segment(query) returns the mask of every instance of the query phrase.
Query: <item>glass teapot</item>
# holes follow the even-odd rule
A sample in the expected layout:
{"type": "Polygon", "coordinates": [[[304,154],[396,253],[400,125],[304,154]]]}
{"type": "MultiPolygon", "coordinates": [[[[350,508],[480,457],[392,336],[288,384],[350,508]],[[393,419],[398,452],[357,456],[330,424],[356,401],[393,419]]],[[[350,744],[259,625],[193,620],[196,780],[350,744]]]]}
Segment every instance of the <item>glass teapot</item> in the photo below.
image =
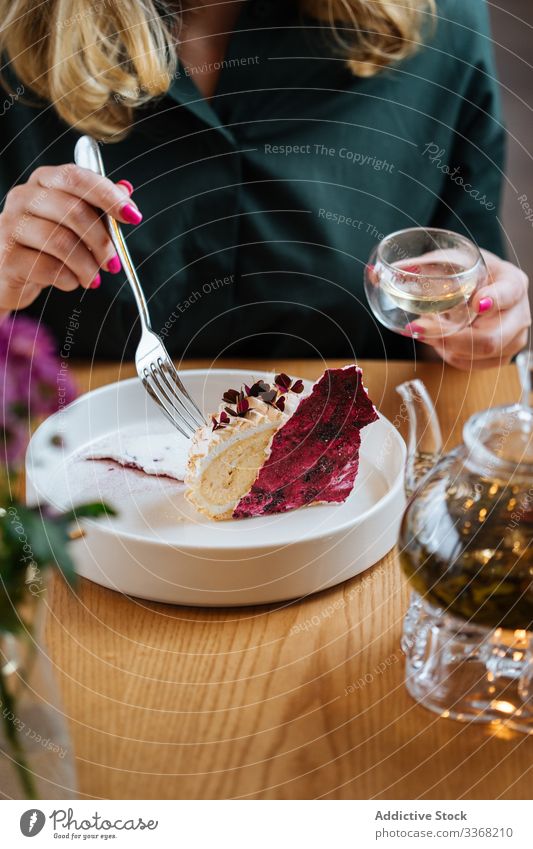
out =
{"type": "Polygon", "coordinates": [[[436,412],[423,384],[418,379],[398,386],[410,423],[406,485],[410,498],[403,521],[399,542],[402,567],[414,590],[404,625],[402,647],[406,655],[406,683],[408,691],[419,702],[443,716],[470,721],[503,721],[518,730],[533,734],[533,358],[525,351],[517,359],[523,390],[522,403],[482,411],[471,417],[464,427],[464,443],[445,456],[436,412]]]}

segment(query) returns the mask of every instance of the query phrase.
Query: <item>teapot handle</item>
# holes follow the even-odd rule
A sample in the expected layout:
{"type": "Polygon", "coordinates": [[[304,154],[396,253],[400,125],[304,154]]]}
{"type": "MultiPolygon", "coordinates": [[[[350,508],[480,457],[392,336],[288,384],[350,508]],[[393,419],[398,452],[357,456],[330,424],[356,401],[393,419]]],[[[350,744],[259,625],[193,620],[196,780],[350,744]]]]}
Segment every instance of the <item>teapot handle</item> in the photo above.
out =
{"type": "Polygon", "coordinates": [[[423,382],[417,379],[403,383],[395,388],[402,398],[409,425],[406,466],[405,471],[405,485],[406,493],[409,497],[416,490],[431,471],[442,454],[443,443],[441,431],[436,411],[432,401],[423,382]]]}

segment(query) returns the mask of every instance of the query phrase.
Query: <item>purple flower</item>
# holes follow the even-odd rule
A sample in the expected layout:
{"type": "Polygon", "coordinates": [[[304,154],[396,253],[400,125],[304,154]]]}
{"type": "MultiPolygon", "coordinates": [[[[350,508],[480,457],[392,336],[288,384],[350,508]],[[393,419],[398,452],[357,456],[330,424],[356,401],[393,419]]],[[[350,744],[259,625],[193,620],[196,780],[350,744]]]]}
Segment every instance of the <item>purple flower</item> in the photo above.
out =
{"type": "Polygon", "coordinates": [[[10,465],[21,460],[30,434],[30,420],[49,415],[73,400],[76,394],[71,377],[61,366],[57,357],[53,338],[47,329],[26,315],[7,318],[0,326],[0,437],[2,441],[1,451],[10,465]]]}

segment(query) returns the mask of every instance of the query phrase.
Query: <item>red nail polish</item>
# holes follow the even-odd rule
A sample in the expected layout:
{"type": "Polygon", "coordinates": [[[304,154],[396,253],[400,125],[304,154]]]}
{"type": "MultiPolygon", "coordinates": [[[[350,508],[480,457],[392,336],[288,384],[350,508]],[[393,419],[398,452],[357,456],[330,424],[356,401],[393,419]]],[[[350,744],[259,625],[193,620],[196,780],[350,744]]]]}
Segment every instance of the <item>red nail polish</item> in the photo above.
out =
{"type": "Polygon", "coordinates": [[[121,214],[127,223],[134,224],[138,224],[142,221],[143,217],[137,208],[131,204],[128,203],[123,205],[120,209],[121,214]]]}
{"type": "Polygon", "coordinates": [[[98,273],[92,282],[90,286],[91,289],[96,289],[100,287],[101,283],[101,275],[98,273]]]}
{"type": "Polygon", "coordinates": [[[492,308],[494,304],[492,297],[485,297],[480,300],[478,307],[478,311],[480,314],[486,312],[492,308]]]}
{"type": "Polygon", "coordinates": [[[122,179],[117,182],[117,185],[121,185],[125,187],[127,190],[130,196],[134,192],[134,188],[131,182],[127,180],[123,179],[122,179]]]}
{"type": "Polygon", "coordinates": [[[110,273],[115,274],[119,273],[122,267],[118,255],[114,255],[107,263],[107,268],[110,273]]]}
{"type": "Polygon", "coordinates": [[[415,323],[410,323],[405,326],[406,333],[414,338],[415,338],[420,340],[424,338],[425,329],[421,326],[415,323]]]}

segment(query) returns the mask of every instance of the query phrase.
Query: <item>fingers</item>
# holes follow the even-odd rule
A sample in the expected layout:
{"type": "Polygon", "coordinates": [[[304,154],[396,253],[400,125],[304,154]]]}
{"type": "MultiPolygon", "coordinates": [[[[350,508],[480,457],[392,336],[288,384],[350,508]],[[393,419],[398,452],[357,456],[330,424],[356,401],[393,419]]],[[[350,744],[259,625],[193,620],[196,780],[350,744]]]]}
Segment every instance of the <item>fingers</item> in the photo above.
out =
{"type": "MultiPolygon", "coordinates": [[[[54,189],[36,198],[35,187],[24,185],[13,191],[10,197],[8,214],[15,222],[26,215],[26,224],[23,231],[31,231],[37,221],[44,219],[64,226],[76,235],[93,255],[99,267],[115,273],[120,270],[120,263],[106,226],[93,207],[76,197],[54,189]],[[29,220],[28,213],[33,217],[29,220]]],[[[32,248],[39,246],[31,243],[32,248]]],[[[18,231],[22,228],[13,228],[18,231]]]]}
{"type": "Polygon", "coordinates": [[[10,309],[20,308],[28,304],[26,289],[36,289],[32,293],[35,298],[39,290],[48,286],[54,286],[68,292],[73,291],[78,288],[79,282],[76,276],[63,262],[48,254],[19,245],[17,250],[16,261],[11,268],[8,258],[3,269],[13,294],[13,303],[8,304],[10,309]]]}
{"type": "Polygon", "coordinates": [[[450,366],[459,370],[467,372],[495,368],[500,368],[510,363],[512,358],[496,358],[480,361],[464,359],[453,357],[443,357],[443,360],[450,366]]]}
{"type": "Polygon", "coordinates": [[[15,187],[8,192],[4,209],[0,216],[0,311],[24,308],[30,304],[45,286],[54,286],[69,293],[80,285],[86,288],[97,288],[100,284],[100,267],[117,274],[121,266],[105,224],[99,213],[103,211],[126,223],[139,223],[143,218],[130,198],[133,186],[125,180],[116,185],[109,180],[72,164],[37,169],[26,184],[15,187]]]}
{"type": "Polygon", "coordinates": [[[94,255],[72,230],[45,219],[37,218],[32,221],[31,225],[20,229],[18,236],[18,243],[60,260],[72,273],[83,288],[97,288],[99,276],[99,265],[94,255]]]}
{"type": "Polygon", "coordinates": [[[131,200],[128,187],[122,184],[116,185],[108,178],[97,175],[87,169],[69,163],[59,167],[45,166],[37,168],[32,174],[29,182],[40,186],[44,190],[58,190],[77,197],[96,208],[110,215],[123,223],[138,224],[142,221],[142,216],[135,203],[131,200]]]}
{"type": "Polygon", "coordinates": [[[481,360],[475,360],[468,358],[464,358],[450,354],[441,355],[443,360],[448,364],[453,367],[463,371],[468,371],[495,368],[500,368],[511,363],[514,356],[525,347],[528,341],[529,335],[527,331],[519,335],[512,345],[498,357],[489,358],[481,360]]]}
{"type": "Polygon", "coordinates": [[[457,368],[465,370],[479,368],[489,368],[507,363],[527,344],[530,322],[529,305],[526,299],[526,303],[517,305],[514,309],[498,314],[490,319],[477,322],[471,327],[445,339],[428,340],[432,347],[446,362],[457,368]]]}
{"type": "Polygon", "coordinates": [[[497,259],[489,264],[488,268],[489,274],[489,282],[477,291],[472,302],[473,308],[476,313],[482,315],[490,313],[508,310],[520,302],[528,292],[529,282],[527,275],[520,269],[509,263],[497,259]]]}
{"type": "Polygon", "coordinates": [[[523,314],[520,309],[507,311],[477,322],[461,331],[443,339],[428,339],[428,344],[432,345],[439,353],[445,349],[457,356],[466,358],[485,359],[493,358],[506,349],[513,339],[529,326],[529,318],[527,313],[523,314]]]}
{"type": "Polygon", "coordinates": [[[124,179],[120,179],[122,180],[117,181],[117,185],[119,185],[125,187],[131,197],[132,193],[133,195],[134,188],[133,184],[129,181],[124,179]]]}
{"type": "Polygon", "coordinates": [[[478,316],[470,326],[446,338],[431,338],[431,328],[426,328],[424,320],[418,322],[419,327],[410,327],[406,330],[429,344],[449,364],[459,369],[493,368],[509,362],[527,343],[531,319],[528,295],[528,278],[520,269],[488,252],[482,251],[489,274],[489,282],[476,293],[472,305],[478,316]]]}

